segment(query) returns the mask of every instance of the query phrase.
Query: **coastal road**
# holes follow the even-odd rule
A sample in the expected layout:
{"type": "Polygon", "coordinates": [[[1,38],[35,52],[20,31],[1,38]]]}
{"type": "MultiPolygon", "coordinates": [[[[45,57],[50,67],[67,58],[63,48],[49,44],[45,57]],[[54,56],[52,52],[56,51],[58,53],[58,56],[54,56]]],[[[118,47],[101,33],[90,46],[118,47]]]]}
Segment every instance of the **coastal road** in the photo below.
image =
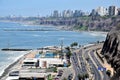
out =
{"type": "Polygon", "coordinates": [[[75,74],[75,80],[80,80],[78,78],[78,74],[82,73],[81,72],[81,68],[80,70],[78,58],[76,53],[73,53],[72,57],[71,58],[72,63],[75,74]]]}
{"type": "MultiPolygon", "coordinates": [[[[92,58],[89,58],[88,63],[90,65],[92,73],[94,74],[94,80],[102,80],[101,76],[98,70],[95,66],[92,60],[90,59],[92,58]]],[[[88,53],[89,55],[89,51],[85,51],[85,55],[84,53],[85,56],[89,56],[88,53]]]]}
{"type": "Polygon", "coordinates": [[[103,44],[95,45],[87,49],[87,52],[86,52],[87,54],[84,55],[88,55],[89,54],[93,60],[93,61],[90,61],[98,66],[93,65],[93,69],[96,69],[94,71],[95,72],[95,80],[110,80],[110,78],[107,76],[106,71],[103,71],[101,72],[102,73],[101,78],[99,76],[100,76],[100,71],[98,71],[98,67],[104,68],[101,63],[99,62],[98,58],[96,58],[96,56],[95,56],[95,51],[96,51],[96,49],[102,48],[102,46],[103,44]],[[99,74],[98,74],[99,73],[99,74]],[[97,76],[96,75],[97,75],[97,76]],[[99,75],[99,76],[98,75],[99,75]],[[97,78],[98,77],[98,78],[97,78]]]}
{"type": "Polygon", "coordinates": [[[99,61],[99,59],[98,61],[94,54],[94,51],[97,49],[102,47],[101,43],[100,45],[95,45],[90,47],[84,48],[80,48],[78,52],[73,53],[72,57],[71,57],[73,68],[75,72],[75,80],[78,80],[78,74],[83,74],[88,73],[88,69],[87,71],[88,66],[86,66],[86,61],[85,63],[86,59],[85,60],[86,56],[90,56],[89,57],[91,56],[91,58],[89,58],[89,61],[88,59],[87,64],[89,64],[91,68],[90,68],[92,72],[94,75],[94,80],[109,80],[109,77],[107,76],[105,71],[102,72],[98,71],[98,67],[104,68],[103,67],[99,61]]]}
{"type": "Polygon", "coordinates": [[[78,80],[78,75],[82,75],[88,73],[87,70],[86,64],[82,54],[83,54],[82,49],[81,49],[77,52],[73,53],[72,57],[71,58],[72,63],[75,74],[75,80],[78,80]]]}
{"type": "MultiPolygon", "coordinates": [[[[104,68],[101,64],[97,59],[95,56],[94,51],[90,51],[90,54],[97,65],[98,67],[103,68],[104,68]]],[[[106,73],[106,71],[102,71],[103,76],[103,80],[109,80],[109,78],[106,73]]]]}

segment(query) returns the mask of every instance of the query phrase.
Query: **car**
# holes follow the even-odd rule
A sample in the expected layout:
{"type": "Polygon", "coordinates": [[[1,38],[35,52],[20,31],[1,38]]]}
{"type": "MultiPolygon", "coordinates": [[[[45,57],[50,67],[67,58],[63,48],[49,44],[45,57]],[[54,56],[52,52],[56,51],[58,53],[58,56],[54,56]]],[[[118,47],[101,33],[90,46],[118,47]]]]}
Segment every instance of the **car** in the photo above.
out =
{"type": "Polygon", "coordinates": [[[55,78],[53,79],[55,80],[61,80],[57,77],[55,78]]]}
{"type": "Polygon", "coordinates": [[[13,71],[9,73],[9,76],[19,76],[19,71],[13,71]]]}

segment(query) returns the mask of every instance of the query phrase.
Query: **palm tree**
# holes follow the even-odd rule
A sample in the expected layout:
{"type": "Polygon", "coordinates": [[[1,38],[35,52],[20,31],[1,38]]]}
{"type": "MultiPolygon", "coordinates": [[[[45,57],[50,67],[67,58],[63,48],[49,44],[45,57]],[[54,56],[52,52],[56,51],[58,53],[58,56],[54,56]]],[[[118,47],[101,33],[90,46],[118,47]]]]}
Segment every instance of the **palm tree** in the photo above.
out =
{"type": "Polygon", "coordinates": [[[89,78],[89,74],[86,73],[84,76],[85,78],[89,78]]]}
{"type": "Polygon", "coordinates": [[[77,48],[78,44],[77,42],[73,42],[70,46],[71,46],[71,48],[75,46],[76,46],[77,48]]]}
{"type": "Polygon", "coordinates": [[[106,73],[110,78],[111,75],[111,71],[109,70],[107,70],[106,73]]]}
{"type": "Polygon", "coordinates": [[[78,78],[79,80],[83,80],[84,78],[84,76],[79,74],[78,73],[78,78]]]}
{"type": "Polygon", "coordinates": [[[63,80],[67,80],[65,77],[63,80]]]}
{"type": "Polygon", "coordinates": [[[72,54],[70,48],[71,47],[66,47],[67,52],[66,53],[67,58],[70,59],[70,58],[72,54]]]}

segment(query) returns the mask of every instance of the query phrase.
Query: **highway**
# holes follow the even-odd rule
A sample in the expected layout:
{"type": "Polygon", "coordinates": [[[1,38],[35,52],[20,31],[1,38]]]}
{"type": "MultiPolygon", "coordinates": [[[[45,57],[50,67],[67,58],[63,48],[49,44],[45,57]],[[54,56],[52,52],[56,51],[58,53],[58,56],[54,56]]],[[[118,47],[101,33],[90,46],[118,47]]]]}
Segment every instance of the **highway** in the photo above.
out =
{"type": "Polygon", "coordinates": [[[78,77],[79,71],[80,71],[78,67],[77,68],[78,64],[78,60],[76,56],[76,54],[75,52],[71,58],[72,63],[74,72],[75,72],[75,80],[79,80],[78,77]]]}
{"type": "MultiPolygon", "coordinates": [[[[98,70],[95,66],[92,60],[89,58],[88,62],[91,67],[92,74],[93,72],[94,74],[94,80],[102,80],[101,76],[98,70]]],[[[89,53],[89,51],[86,51],[85,54],[87,57],[89,53]]]]}
{"type": "Polygon", "coordinates": [[[84,58],[83,60],[82,49],[77,53],[73,53],[72,57],[71,57],[73,68],[75,72],[75,76],[76,74],[75,79],[76,80],[78,80],[78,74],[82,75],[88,73],[87,70],[86,64],[84,58]]]}
{"type": "Polygon", "coordinates": [[[81,70],[81,74],[85,74],[88,73],[87,70],[85,61],[83,57],[83,53],[82,48],[77,54],[78,58],[79,56],[78,61],[79,59],[80,63],[81,68],[80,66],[81,70]]]}
{"type": "MultiPolygon", "coordinates": [[[[104,68],[100,63],[95,56],[94,51],[90,51],[90,54],[97,65],[99,67],[104,68]]],[[[108,76],[106,75],[106,71],[102,71],[103,76],[103,80],[110,80],[108,76]]]]}
{"type": "Polygon", "coordinates": [[[89,57],[91,56],[91,59],[90,57],[88,61],[87,59],[87,64],[89,64],[91,70],[94,75],[94,80],[109,80],[109,78],[106,74],[106,71],[101,72],[103,74],[101,75],[100,75],[100,71],[98,71],[98,67],[104,68],[103,67],[99,61],[99,59],[98,61],[94,53],[95,49],[96,49],[99,47],[97,46],[98,47],[94,46],[93,47],[89,47],[84,49],[85,48],[80,48],[79,51],[74,52],[71,58],[72,63],[74,71],[75,71],[75,79],[73,80],[78,80],[78,74],[83,74],[88,73],[88,69],[87,71],[88,66],[86,66],[86,56],[89,57]]]}

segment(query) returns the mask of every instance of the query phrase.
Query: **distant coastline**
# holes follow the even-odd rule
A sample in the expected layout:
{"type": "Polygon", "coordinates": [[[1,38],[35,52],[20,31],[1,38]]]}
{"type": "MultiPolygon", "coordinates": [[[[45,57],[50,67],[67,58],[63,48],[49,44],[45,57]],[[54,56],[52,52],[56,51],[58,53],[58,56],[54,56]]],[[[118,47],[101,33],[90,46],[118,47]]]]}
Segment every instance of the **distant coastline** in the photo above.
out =
{"type": "Polygon", "coordinates": [[[0,18],[0,21],[9,22],[13,22],[25,25],[44,26],[42,25],[52,26],[56,28],[56,29],[70,31],[102,31],[107,32],[114,28],[115,27],[117,27],[117,22],[118,24],[120,20],[120,16],[83,16],[79,17],[68,17],[70,18],[66,17],[65,18],[63,17],[56,17],[58,18],[54,17],[8,17],[10,18],[6,17],[0,18]]]}
{"type": "Polygon", "coordinates": [[[80,30],[72,29],[68,28],[71,26],[67,26],[63,25],[64,26],[59,25],[55,26],[56,25],[50,25],[52,24],[47,25],[43,24],[45,25],[36,24],[32,21],[28,22],[30,21],[24,21],[26,22],[21,21],[23,22],[18,21],[14,21],[6,20],[0,20],[0,22],[6,22],[15,23],[25,26],[41,26],[39,27],[43,26],[42,27],[44,26],[57,28],[55,29],[59,30],[68,31],[81,32],[93,32],[91,33],[96,32],[98,32],[104,34],[106,34],[110,31],[92,31],[88,30],[90,31],[84,30],[80,30]]]}

